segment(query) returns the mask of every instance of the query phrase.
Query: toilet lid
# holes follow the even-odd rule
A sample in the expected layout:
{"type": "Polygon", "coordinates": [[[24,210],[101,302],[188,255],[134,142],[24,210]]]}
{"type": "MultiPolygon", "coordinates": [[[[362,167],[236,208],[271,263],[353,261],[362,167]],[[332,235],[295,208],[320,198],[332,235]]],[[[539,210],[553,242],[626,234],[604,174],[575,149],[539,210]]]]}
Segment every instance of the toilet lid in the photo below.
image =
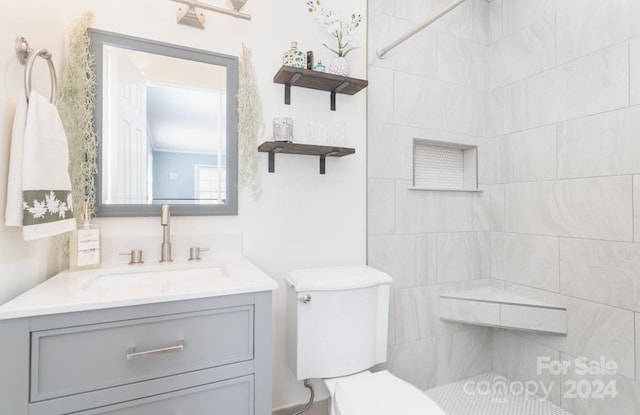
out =
{"type": "Polygon", "coordinates": [[[369,376],[362,376],[355,378],[342,378],[337,382],[334,396],[336,415],[387,415],[391,414],[414,415],[446,415],[434,402],[421,391],[412,385],[394,376],[387,371],[375,372],[369,376]]]}

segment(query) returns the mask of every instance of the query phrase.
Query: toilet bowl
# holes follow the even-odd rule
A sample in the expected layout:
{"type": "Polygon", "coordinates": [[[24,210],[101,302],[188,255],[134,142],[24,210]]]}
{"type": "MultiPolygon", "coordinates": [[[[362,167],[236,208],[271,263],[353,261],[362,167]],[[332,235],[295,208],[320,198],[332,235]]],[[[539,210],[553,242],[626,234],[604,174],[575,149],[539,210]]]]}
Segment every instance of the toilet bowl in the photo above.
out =
{"type": "Polygon", "coordinates": [[[331,395],[330,406],[330,415],[445,415],[438,405],[416,387],[396,377],[387,371],[373,373],[366,371],[354,375],[338,378],[324,379],[324,383],[331,395]]]}

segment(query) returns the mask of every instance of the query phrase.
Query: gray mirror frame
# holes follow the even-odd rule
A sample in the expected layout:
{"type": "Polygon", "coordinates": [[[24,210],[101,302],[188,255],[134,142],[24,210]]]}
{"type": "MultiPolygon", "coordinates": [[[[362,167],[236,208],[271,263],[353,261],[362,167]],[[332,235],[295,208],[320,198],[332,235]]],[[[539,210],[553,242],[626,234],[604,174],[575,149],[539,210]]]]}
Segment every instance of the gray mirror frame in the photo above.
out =
{"type": "Polygon", "coordinates": [[[226,144],[227,154],[227,197],[225,205],[189,204],[171,204],[171,215],[193,216],[238,215],[238,141],[237,124],[238,58],[233,56],[119,34],[93,29],[87,29],[90,40],[90,51],[94,59],[94,64],[96,79],[96,98],[94,114],[94,123],[99,140],[98,173],[95,178],[97,192],[96,203],[96,216],[101,217],[120,217],[153,216],[160,215],[161,204],[103,204],[101,179],[102,167],[102,105],[103,49],[104,45],[115,46],[127,49],[138,50],[173,57],[227,67],[227,140],[226,144]]]}

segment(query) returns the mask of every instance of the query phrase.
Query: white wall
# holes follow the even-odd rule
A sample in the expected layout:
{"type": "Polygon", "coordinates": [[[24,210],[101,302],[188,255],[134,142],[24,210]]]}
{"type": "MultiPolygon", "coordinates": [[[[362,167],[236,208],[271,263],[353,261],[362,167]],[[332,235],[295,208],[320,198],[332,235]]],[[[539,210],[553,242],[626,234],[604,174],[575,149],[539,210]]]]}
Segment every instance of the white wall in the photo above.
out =
{"type": "MultiPolygon", "coordinates": [[[[268,2],[250,0],[244,10],[254,17],[249,21],[207,12],[205,31],[174,23],[176,4],[168,1],[145,0],[129,1],[70,0],[53,4],[32,1],[32,7],[21,7],[23,16],[15,17],[15,3],[2,0],[3,18],[11,26],[0,25],[4,39],[0,62],[7,62],[8,71],[3,71],[3,88],[10,90],[0,98],[3,147],[7,147],[11,117],[18,84],[22,79],[22,69],[14,58],[13,38],[23,32],[34,45],[52,48],[57,58],[61,56],[64,35],[86,9],[95,12],[94,28],[240,56],[242,42],[253,51],[253,63],[264,108],[265,140],[271,136],[271,118],[289,116],[295,120],[294,135],[299,142],[304,142],[308,122],[345,123],[346,145],[356,148],[356,155],[327,161],[327,175],[318,175],[318,159],[313,157],[280,155],[276,156],[276,173],[267,173],[267,155],[260,154],[260,173],[263,186],[262,198],[254,203],[247,191],[241,190],[238,217],[173,217],[172,232],[176,237],[206,233],[243,233],[243,253],[280,284],[274,296],[274,408],[307,401],[307,392],[291,373],[286,364],[284,314],[285,308],[284,277],[288,271],[303,267],[364,263],[366,247],[366,90],[353,97],[338,96],[336,113],[329,110],[329,93],[292,88],[292,106],[284,106],[284,87],[271,81],[281,64],[281,56],[289,47],[290,40],[298,40],[301,50],[314,50],[317,58],[328,61],[332,55],[320,44],[333,41],[320,26],[314,23],[303,1],[280,0],[268,2]],[[42,15],[33,17],[34,10],[42,15]]],[[[45,260],[47,244],[34,244],[28,251],[17,233],[3,229],[0,240],[3,246],[0,250],[0,299],[8,299],[54,273],[56,266],[52,260],[45,260]],[[16,258],[23,258],[24,264],[15,264],[16,258]],[[17,275],[8,281],[6,274],[17,275]]],[[[160,243],[161,231],[158,218],[124,218],[120,219],[100,219],[104,236],[109,238],[156,237],[160,243]]],[[[349,58],[353,77],[366,78],[365,47],[350,53],[349,58]]],[[[330,1],[322,2],[347,13],[366,13],[366,0],[330,1]]],[[[158,257],[160,252],[144,252],[148,261],[158,257]]],[[[366,26],[361,28],[361,45],[366,42],[366,26]]],[[[185,256],[187,252],[174,252],[174,257],[185,256]]],[[[3,181],[6,176],[3,159],[3,181]]]]}
{"type": "MultiPolygon", "coordinates": [[[[20,228],[4,228],[4,215],[11,132],[16,104],[23,87],[24,77],[24,66],[19,63],[15,51],[15,41],[18,36],[24,36],[33,48],[46,48],[52,52],[56,68],[62,68],[64,20],[62,3],[26,0],[17,7],[15,2],[7,1],[0,1],[0,199],[0,304],[41,282],[59,270],[61,263],[59,256],[59,247],[56,239],[31,242],[24,242],[20,228]]],[[[33,87],[44,94],[48,94],[50,86],[48,66],[41,60],[34,65],[33,76],[33,87]]]]}

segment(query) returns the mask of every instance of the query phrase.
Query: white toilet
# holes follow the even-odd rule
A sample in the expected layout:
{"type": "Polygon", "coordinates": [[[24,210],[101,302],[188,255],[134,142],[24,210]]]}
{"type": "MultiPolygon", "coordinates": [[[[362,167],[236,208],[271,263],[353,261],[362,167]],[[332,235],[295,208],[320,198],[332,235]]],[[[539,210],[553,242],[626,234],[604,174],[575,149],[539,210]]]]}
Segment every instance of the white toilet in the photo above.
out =
{"type": "Polygon", "coordinates": [[[389,301],[391,279],[389,275],[368,266],[350,266],[344,267],[306,269],[293,271],[287,277],[287,300],[288,364],[298,379],[322,378],[331,395],[331,415],[445,415],[443,411],[419,389],[385,371],[373,373],[366,370],[377,364],[386,361],[389,301]]]}

